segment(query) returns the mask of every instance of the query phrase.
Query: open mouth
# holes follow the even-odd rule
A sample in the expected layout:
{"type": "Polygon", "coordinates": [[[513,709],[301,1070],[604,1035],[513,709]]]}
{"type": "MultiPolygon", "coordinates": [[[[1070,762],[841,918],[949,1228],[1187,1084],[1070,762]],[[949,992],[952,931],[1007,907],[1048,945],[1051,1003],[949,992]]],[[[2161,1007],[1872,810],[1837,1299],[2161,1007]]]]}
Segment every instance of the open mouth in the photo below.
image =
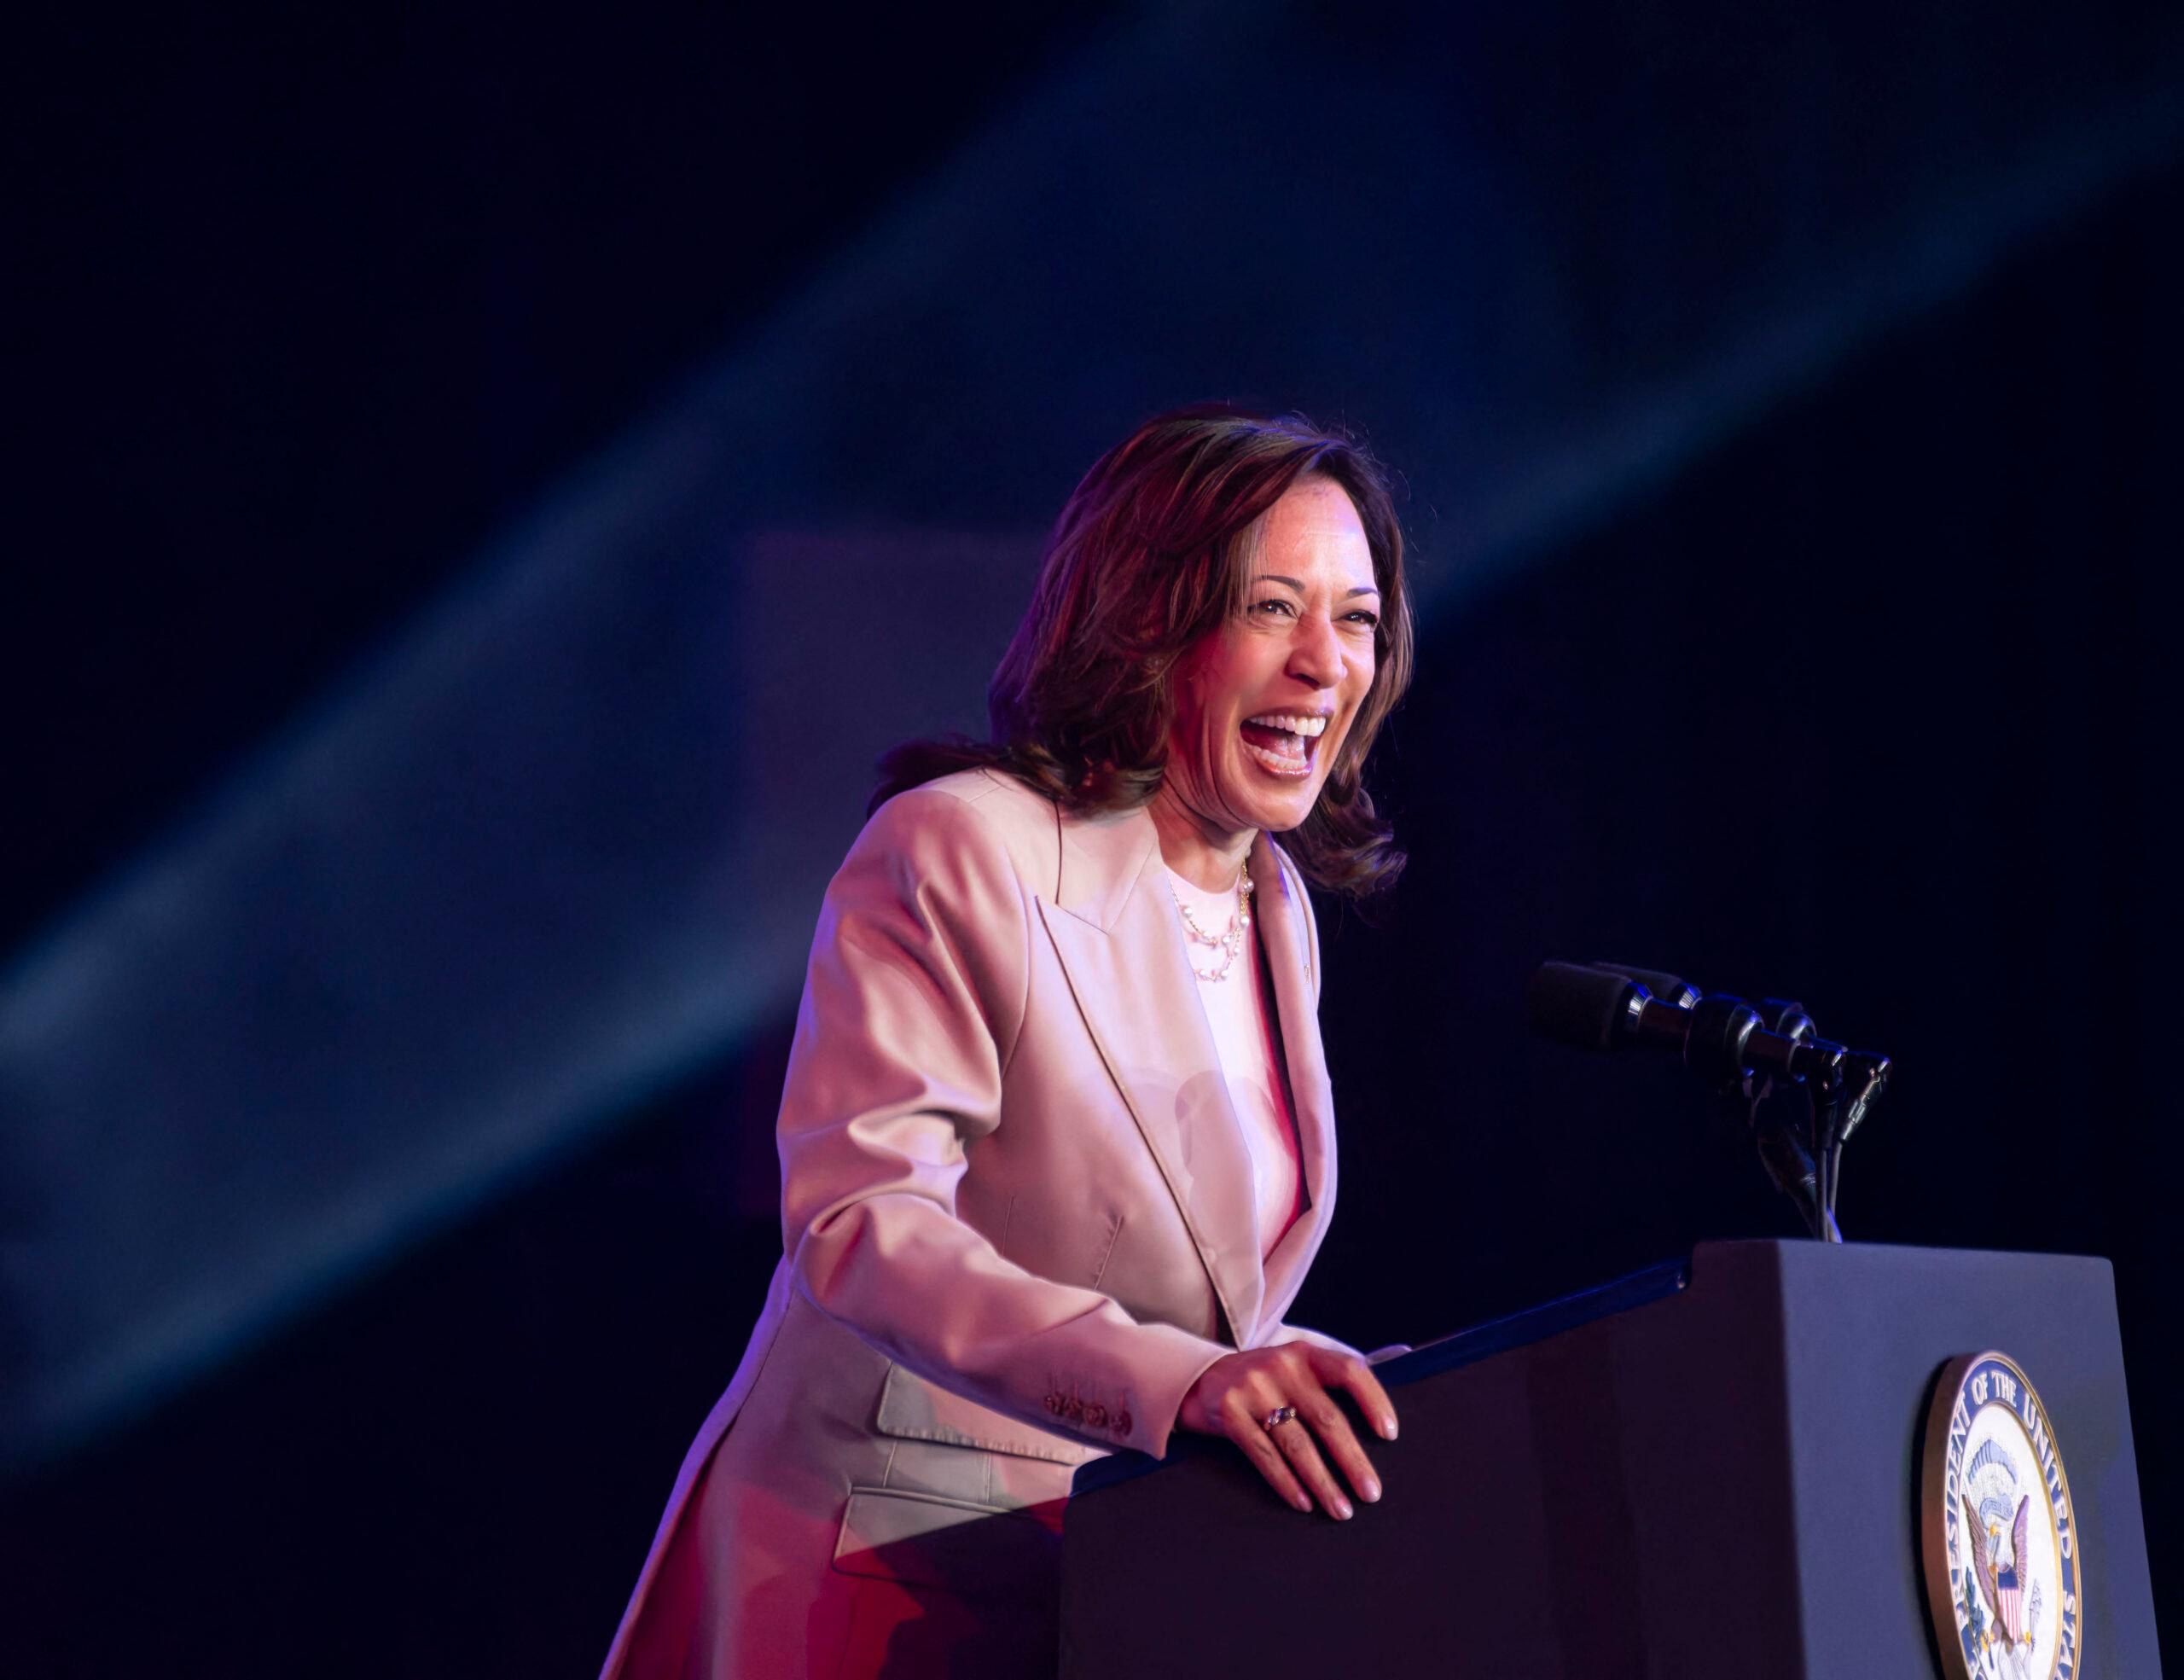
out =
{"type": "Polygon", "coordinates": [[[1248,754],[1263,768],[1275,775],[1287,777],[1304,777],[1311,772],[1320,739],[1330,720],[1325,715],[1269,713],[1250,718],[1239,726],[1248,754]]]}

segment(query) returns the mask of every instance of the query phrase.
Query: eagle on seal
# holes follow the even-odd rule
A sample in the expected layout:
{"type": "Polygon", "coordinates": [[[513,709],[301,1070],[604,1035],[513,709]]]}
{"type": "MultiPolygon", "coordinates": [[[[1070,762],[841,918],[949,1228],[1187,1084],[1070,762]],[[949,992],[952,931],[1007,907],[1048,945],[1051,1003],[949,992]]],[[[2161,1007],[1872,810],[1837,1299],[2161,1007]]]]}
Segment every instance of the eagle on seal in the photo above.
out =
{"type": "Polygon", "coordinates": [[[2011,1526],[2007,1552],[2003,1552],[1999,1526],[1988,1524],[1968,1497],[1963,1497],[1963,1507],[1975,1575],[1986,1606],[2012,1645],[2024,1639],[2022,1622],[2024,1552],[2028,1540],[2029,1496],[2022,1496],[2011,1526]]]}

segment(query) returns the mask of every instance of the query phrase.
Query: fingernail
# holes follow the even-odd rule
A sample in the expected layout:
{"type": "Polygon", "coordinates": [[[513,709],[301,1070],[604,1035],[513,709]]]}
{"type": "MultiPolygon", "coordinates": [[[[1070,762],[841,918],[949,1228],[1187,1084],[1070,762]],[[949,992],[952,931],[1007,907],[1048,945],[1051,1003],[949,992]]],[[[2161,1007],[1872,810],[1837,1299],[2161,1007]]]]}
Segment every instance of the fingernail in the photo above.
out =
{"type": "Polygon", "coordinates": [[[1347,1499],[1338,1497],[1335,1507],[1337,1515],[1343,1520],[1350,1520],[1354,1514],[1353,1509],[1347,1499]]]}
{"type": "Polygon", "coordinates": [[[1309,1513],[1312,1509],[1311,1502],[1306,1495],[1300,1493],[1294,1497],[1292,1503],[1301,1512],[1309,1513]]]}
{"type": "Polygon", "coordinates": [[[1381,1498],[1381,1488],[1377,1480],[1368,1478],[1363,1484],[1360,1491],[1362,1497],[1368,1503],[1376,1503],[1381,1498]]]}
{"type": "Polygon", "coordinates": [[[1381,1432],[1385,1439],[1391,1440],[1397,1439],[1397,1422],[1391,1415],[1381,1421],[1381,1432]]]}

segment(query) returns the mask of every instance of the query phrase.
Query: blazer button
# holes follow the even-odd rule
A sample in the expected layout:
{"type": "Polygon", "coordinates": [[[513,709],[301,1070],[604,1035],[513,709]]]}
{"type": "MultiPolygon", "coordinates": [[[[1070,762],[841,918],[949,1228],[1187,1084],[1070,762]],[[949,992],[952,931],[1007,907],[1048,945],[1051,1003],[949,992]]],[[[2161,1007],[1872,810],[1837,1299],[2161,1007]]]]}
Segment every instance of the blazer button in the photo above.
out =
{"type": "Polygon", "coordinates": [[[1087,1427],[1104,1428],[1107,1422],[1107,1412],[1104,1406],[1096,1403],[1085,1406],[1083,1421],[1087,1427]]]}
{"type": "Polygon", "coordinates": [[[1112,1420],[1112,1427],[1115,1433],[1122,1436],[1127,1436],[1132,1432],[1134,1421],[1130,1413],[1125,1410],[1116,1414],[1112,1420]]]}
{"type": "Polygon", "coordinates": [[[1050,1392],[1045,1398],[1046,1408],[1052,1414],[1059,1416],[1063,1414],[1066,1409],[1066,1403],[1063,1397],[1058,1392],[1050,1392]]]}

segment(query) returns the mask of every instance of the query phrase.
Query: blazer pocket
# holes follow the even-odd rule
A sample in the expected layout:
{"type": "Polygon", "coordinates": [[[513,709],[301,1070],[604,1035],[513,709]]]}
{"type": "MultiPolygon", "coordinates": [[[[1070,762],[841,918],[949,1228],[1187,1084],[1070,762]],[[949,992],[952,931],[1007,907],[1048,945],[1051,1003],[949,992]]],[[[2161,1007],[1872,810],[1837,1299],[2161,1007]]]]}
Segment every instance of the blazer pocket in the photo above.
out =
{"type": "Polygon", "coordinates": [[[1054,1591],[1060,1567],[1060,1529],[1031,1511],[1008,1511],[914,1491],[857,1486],[851,1490],[834,1550],[833,1567],[837,1572],[944,1590],[970,1596],[989,1591],[1019,1597],[1054,1591]]]}
{"type": "Polygon", "coordinates": [[[1101,1450],[1023,1422],[924,1381],[898,1365],[891,1364],[884,1380],[874,1427],[878,1433],[899,1439],[933,1442],[1075,1467],[1104,1455],[1101,1450]]]}

